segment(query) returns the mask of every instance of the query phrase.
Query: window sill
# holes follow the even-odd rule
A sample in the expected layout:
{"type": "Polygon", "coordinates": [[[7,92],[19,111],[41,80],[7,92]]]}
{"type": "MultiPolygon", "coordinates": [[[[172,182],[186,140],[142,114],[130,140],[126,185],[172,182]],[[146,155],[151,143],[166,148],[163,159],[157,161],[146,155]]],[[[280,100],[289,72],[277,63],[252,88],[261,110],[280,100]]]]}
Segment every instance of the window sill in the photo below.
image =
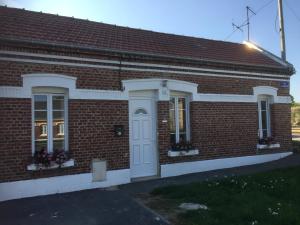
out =
{"type": "MultiPolygon", "coordinates": [[[[57,163],[53,162],[51,162],[51,165],[47,167],[40,164],[31,164],[27,166],[27,170],[30,171],[46,170],[55,169],[59,168],[59,165],[57,163]]],[[[74,167],[73,166],[75,165],[74,160],[75,159],[69,159],[69,160],[63,163],[60,168],[74,167]]]]}
{"type": "Polygon", "coordinates": [[[274,144],[267,145],[263,144],[257,144],[257,149],[267,149],[280,148],[280,144],[278,143],[274,144]]]}
{"type": "Polygon", "coordinates": [[[181,151],[177,151],[169,150],[168,152],[168,156],[171,157],[183,156],[187,156],[198,155],[199,154],[199,150],[197,149],[191,149],[193,150],[181,151]]]}

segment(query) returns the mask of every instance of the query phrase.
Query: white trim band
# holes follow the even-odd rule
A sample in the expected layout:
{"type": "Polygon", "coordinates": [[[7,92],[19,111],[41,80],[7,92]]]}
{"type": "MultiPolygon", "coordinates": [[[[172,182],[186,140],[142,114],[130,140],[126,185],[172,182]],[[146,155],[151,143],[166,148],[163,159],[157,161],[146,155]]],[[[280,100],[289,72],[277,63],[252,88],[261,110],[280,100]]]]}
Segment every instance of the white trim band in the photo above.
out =
{"type": "Polygon", "coordinates": [[[284,152],[286,153],[281,153],[269,154],[249,156],[239,157],[225,158],[209,160],[198,161],[168,164],[161,165],[161,177],[169,177],[187,174],[201,172],[221,169],[251,165],[256,164],[263,163],[276,160],[286,157],[292,154],[292,152],[284,152]]]}
{"type": "Polygon", "coordinates": [[[158,91],[158,100],[167,101],[170,99],[170,91],[184,92],[191,95],[191,101],[210,102],[240,102],[253,103],[257,102],[259,95],[272,95],[275,103],[290,103],[291,99],[290,96],[277,96],[277,88],[266,86],[253,87],[253,95],[223,94],[210,94],[198,93],[198,84],[184,81],[168,79],[140,79],[124,80],[122,81],[123,91],[104,90],[82,89],[76,89],[76,82],[77,78],[58,74],[38,73],[40,74],[28,74],[22,75],[23,81],[23,87],[0,86],[0,97],[5,98],[31,98],[32,94],[32,88],[39,87],[56,87],[68,89],[69,99],[83,99],[106,100],[129,100],[129,91],[154,90],[158,91]]]}
{"type": "Polygon", "coordinates": [[[87,173],[72,175],[60,176],[45,178],[26,180],[12,182],[0,183],[0,201],[15,199],[44,195],[76,191],[88,189],[101,188],[117,185],[129,183],[130,181],[130,169],[123,169],[121,170],[115,170],[107,171],[107,177],[105,181],[96,182],[92,182],[92,173],[87,173]]]}

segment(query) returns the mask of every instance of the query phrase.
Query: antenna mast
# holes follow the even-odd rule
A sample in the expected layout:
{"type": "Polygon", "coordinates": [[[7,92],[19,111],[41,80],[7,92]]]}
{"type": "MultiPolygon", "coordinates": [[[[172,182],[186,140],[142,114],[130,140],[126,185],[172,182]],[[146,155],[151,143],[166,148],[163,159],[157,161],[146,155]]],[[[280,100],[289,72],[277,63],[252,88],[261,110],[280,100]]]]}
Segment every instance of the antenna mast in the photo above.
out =
{"type": "Polygon", "coordinates": [[[250,20],[249,16],[249,12],[250,12],[255,15],[257,14],[248,6],[246,6],[247,16],[247,24],[246,22],[248,34],[247,35],[247,40],[250,41],[250,21],[249,18],[250,20]]]}

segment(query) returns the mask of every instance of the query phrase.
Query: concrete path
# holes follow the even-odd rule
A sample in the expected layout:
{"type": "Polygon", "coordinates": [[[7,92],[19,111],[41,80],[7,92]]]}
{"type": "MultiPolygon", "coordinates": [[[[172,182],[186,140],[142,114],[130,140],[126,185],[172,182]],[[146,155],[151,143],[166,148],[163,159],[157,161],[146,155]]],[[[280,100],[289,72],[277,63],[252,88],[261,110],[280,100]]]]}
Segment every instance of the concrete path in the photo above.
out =
{"type": "Polygon", "coordinates": [[[233,174],[238,175],[249,174],[264,171],[293,166],[300,165],[300,154],[296,154],[273,162],[250,166],[193,174],[176,177],[139,182],[123,185],[118,188],[111,188],[107,190],[98,189],[69,193],[15,200],[0,202],[0,224],[7,225],[105,225],[163,225],[168,223],[154,212],[148,209],[140,203],[133,196],[153,190],[153,188],[172,184],[182,184],[209,179],[215,179],[233,174]]]}

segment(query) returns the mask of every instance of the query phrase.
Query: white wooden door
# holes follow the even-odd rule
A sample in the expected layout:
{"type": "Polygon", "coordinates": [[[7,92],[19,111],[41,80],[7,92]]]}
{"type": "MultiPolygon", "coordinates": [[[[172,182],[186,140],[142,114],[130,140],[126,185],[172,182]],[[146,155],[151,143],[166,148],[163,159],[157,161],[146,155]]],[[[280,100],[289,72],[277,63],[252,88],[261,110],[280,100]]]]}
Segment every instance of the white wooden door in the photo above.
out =
{"type": "Polygon", "coordinates": [[[154,99],[150,98],[149,99],[143,98],[135,99],[130,99],[130,146],[130,162],[131,176],[132,178],[150,176],[157,175],[157,156],[155,128],[154,99]]]}

